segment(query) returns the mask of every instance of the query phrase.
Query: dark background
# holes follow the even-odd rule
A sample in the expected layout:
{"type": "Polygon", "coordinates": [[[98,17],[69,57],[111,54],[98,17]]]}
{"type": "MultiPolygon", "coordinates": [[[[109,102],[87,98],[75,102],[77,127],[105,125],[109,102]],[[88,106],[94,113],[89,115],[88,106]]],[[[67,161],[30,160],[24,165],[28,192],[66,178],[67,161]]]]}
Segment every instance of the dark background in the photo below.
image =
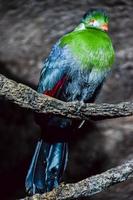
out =
{"type": "MultiPolygon", "coordinates": [[[[94,0],[77,0],[73,1],[65,0],[19,0],[14,0],[10,1],[6,0],[0,0],[0,73],[19,82],[25,83],[35,89],[38,81],[42,58],[45,58],[48,54],[52,45],[61,36],[65,33],[72,30],[79,21],[82,16],[89,8],[94,7],[105,8],[110,14],[110,32],[116,52],[116,59],[112,74],[104,85],[97,102],[115,102],[128,101],[133,99],[133,25],[133,0],[108,0],[104,1],[94,0]]],[[[74,182],[94,174],[102,172],[110,168],[118,165],[133,157],[133,117],[107,120],[91,123],[70,143],[69,162],[64,180],[67,182],[74,182]]],[[[39,136],[39,127],[34,123],[33,116],[29,111],[23,110],[14,105],[1,100],[0,103],[0,199],[15,199],[25,196],[24,189],[24,180],[35,146],[36,141],[39,136]]],[[[110,189],[93,197],[89,198],[91,200],[133,200],[133,180],[114,186],[110,189]]]]}

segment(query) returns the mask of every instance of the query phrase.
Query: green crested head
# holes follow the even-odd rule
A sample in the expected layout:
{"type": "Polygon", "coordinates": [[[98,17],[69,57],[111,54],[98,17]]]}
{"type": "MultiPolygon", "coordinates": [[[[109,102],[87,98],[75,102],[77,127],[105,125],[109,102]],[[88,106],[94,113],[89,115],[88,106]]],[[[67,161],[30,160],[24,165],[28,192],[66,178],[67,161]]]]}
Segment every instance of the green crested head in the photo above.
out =
{"type": "Polygon", "coordinates": [[[108,28],[109,18],[105,11],[102,9],[90,9],[83,17],[80,24],[77,28],[80,30],[80,29],[91,28],[95,28],[100,29],[104,31],[108,31],[108,28]]]}

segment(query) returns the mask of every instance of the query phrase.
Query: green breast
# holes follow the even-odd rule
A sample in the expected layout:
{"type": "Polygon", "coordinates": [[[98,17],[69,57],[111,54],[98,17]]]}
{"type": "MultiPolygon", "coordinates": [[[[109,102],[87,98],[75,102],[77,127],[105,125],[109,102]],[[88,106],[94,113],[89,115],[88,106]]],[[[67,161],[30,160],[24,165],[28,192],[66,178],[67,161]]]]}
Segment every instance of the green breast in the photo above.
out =
{"type": "Polygon", "coordinates": [[[68,46],[71,52],[75,59],[76,59],[81,63],[84,68],[90,68],[95,67],[95,68],[100,70],[101,69],[110,68],[112,65],[114,61],[114,52],[111,40],[107,33],[104,32],[100,30],[92,28],[88,28],[88,29],[78,31],[74,31],[70,33],[61,38],[60,47],[68,46]]]}

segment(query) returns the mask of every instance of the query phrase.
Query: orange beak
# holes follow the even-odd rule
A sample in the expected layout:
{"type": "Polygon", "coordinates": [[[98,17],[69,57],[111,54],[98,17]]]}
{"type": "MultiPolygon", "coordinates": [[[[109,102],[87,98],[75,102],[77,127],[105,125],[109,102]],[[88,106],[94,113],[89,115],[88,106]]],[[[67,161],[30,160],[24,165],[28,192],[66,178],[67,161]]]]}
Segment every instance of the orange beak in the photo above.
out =
{"type": "Polygon", "coordinates": [[[108,31],[109,27],[108,28],[108,24],[104,24],[100,27],[103,29],[101,30],[108,31]]]}

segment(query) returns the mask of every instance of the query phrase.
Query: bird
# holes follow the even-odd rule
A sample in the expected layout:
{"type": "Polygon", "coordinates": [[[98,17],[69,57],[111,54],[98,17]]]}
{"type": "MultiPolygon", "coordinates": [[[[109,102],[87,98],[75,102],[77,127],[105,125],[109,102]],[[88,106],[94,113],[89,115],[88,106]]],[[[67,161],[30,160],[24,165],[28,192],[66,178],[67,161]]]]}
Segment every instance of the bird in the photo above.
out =
{"type": "MultiPolygon", "coordinates": [[[[40,76],[38,87],[38,92],[55,98],[66,102],[75,101],[79,101],[83,103],[93,103],[97,96],[103,83],[111,72],[115,57],[115,53],[111,39],[108,33],[109,23],[109,17],[105,10],[98,8],[91,8],[86,12],[77,26],[71,31],[62,36],[53,46],[48,57],[44,60],[40,76]]],[[[79,121],[75,123],[72,119],[50,114],[44,116],[40,115],[35,119],[40,126],[42,131],[41,137],[37,143],[35,150],[25,181],[26,191],[31,195],[38,193],[43,193],[48,192],[55,188],[57,188],[61,182],[68,160],[68,142],[66,138],[69,135],[71,128],[76,130],[82,126],[83,121],[79,121]]]]}

